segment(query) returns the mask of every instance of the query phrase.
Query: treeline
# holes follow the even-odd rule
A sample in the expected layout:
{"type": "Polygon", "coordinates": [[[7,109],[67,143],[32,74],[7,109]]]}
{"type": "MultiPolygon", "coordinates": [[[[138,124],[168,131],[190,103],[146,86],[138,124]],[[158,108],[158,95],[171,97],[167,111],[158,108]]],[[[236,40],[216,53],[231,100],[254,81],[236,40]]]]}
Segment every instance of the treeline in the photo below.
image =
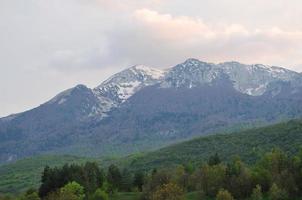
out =
{"type": "MultiPolygon", "coordinates": [[[[41,185],[38,191],[31,189],[16,199],[25,200],[106,200],[116,193],[121,192],[139,192],[141,200],[181,200],[185,199],[185,194],[192,192],[198,193],[198,200],[206,200],[210,199],[225,200],[295,200],[302,199],[302,166],[302,151],[294,156],[290,157],[280,150],[276,149],[264,155],[255,165],[251,166],[246,165],[239,157],[234,157],[232,161],[228,163],[221,163],[219,155],[215,154],[205,163],[198,167],[196,167],[188,163],[172,169],[157,169],[147,172],[132,172],[127,169],[120,170],[117,166],[112,165],[106,170],[100,168],[97,164],[88,162],[84,165],[65,165],[61,168],[55,167],[56,168],[45,167],[41,179],[41,185]]],[[[6,198],[2,196],[1,200],[6,198]]]]}

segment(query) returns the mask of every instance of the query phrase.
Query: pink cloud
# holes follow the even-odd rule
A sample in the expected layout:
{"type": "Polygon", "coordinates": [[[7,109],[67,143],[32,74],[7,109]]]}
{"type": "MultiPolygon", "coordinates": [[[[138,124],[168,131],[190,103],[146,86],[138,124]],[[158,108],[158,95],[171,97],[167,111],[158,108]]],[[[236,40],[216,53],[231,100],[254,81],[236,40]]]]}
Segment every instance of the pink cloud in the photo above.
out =
{"type": "Polygon", "coordinates": [[[135,31],[138,37],[142,37],[139,41],[149,40],[149,42],[144,42],[140,45],[160,44],[157,51],[164,50],[169,51],[172,58],[185,56],[201,58],[215,62],[227,60],[237,60],[250,63],[255,62],[261,62],[269,64],[277,64],[300,63],[302,54],[297,49],[302,49],[302,31],[298,30],[291,31],[282,29],[278,27],[250,29],[240,24],[215,24],[205,23],[202,19],[183,16],[173,16],[169,14],[162,14],[156,11],[144,8],[136,10],[133,15],[136,25],[135,31]]]}

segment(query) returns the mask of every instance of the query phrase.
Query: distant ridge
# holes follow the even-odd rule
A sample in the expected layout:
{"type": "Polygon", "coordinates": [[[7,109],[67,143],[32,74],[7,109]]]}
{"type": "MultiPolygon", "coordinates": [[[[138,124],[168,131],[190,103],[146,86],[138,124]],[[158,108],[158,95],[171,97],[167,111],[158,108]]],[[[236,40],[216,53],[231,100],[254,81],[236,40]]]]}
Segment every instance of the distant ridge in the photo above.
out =
{"type": "Polygon", "coordinates": [[[286,120],[302,117],[302,74],[283,68],[259,64],[247,65],[236,62],[227,62],[218,64],[208,63],[191,58],[171,68],[164,70],[156,69],[141,65],[134,66],[115,74],[95,88],[92,89],[80,84],[59,94],[49,101],[35,108],[28,111],[0,119],[0,163],[13,161],[21,158],[45,153],[68,154],[84,156],[115,155],[126,155],[130,153],[156,149],[176,142],[227,129],[232,130],[274,123],[286,120]]]}

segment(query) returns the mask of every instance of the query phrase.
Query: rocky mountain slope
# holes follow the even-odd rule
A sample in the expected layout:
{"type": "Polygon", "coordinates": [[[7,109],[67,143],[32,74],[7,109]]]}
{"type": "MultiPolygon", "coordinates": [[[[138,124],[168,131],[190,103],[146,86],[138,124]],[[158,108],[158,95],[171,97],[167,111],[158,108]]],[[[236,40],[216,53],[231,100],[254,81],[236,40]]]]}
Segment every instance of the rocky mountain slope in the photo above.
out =
{"type": "Polygon", "coordinates": [[[29,111],[0,119],[0,161],[5,162],[36,154],[53,152],[63,154],[67,153],[79,155],[100,155],[125,154],[137,151],[152,149],[199,135],[212,133],[226,128],[232,129],[244,126],[252,126],[300,117],[302,116],[302,74],[282,68],[263,65],[246,65],[235,62],[229,62],[217,64],[208,63],[193,59],[189,59],[184,62],[166,70],[155,69],[140,65],[132,67],[114,75],[92,90],[82,84],[61,93],[49,101],[29,111]]]}

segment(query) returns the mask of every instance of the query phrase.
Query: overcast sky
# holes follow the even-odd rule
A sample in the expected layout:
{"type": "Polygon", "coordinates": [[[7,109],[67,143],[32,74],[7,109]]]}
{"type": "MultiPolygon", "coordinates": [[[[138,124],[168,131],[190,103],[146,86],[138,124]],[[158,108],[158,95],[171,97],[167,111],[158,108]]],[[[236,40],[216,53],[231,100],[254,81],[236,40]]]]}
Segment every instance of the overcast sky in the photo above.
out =
{"type": "Polygon", "coordinates": [[[0,116],[23,111],[35,107],[49,99],[61,91],[80,83],[85,84],[89,87],[95,87],[112,74],[135,64],[143,64],[148,66],[162,68],[169,67],[192,57],[211,62],[218,62],[234,60],[249,64],[254,63],[259,63],[282,66],[302,73],[302,0],[192,0],[188,1],[178,0],[8,0],[0,0],[0,116]]]}

